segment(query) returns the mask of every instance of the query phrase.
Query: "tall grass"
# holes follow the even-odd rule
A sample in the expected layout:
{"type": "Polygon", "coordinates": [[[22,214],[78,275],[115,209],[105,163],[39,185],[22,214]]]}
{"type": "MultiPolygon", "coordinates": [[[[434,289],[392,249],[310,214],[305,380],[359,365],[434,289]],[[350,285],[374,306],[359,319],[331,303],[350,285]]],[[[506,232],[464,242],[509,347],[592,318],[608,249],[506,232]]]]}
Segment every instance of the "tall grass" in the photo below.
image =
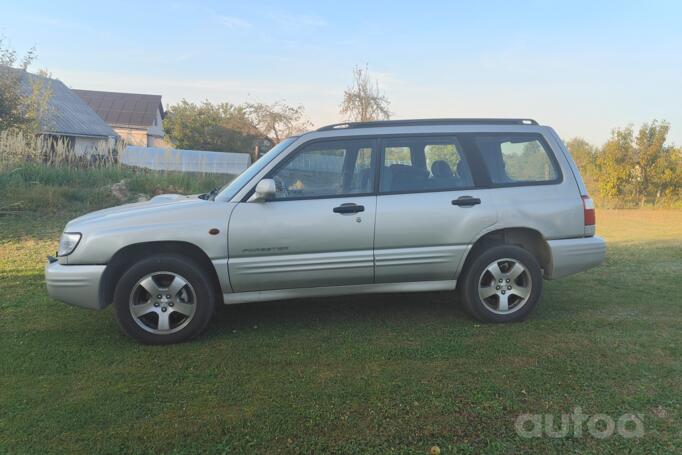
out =
{"type": "Polygon", "coordinates": [[[27,162],[41,163],[50,166],[94,167],[101,165],[106,165],[115,161],[117,156],[122,150],[125,145],[121,142],[116,143],[103,140],[90,150],[87,156],[74,153],[72,143],[68,138],[42,135],[35,135],[16,130],[5,130],[0,132],[0,169],[4,170],[12,166],[27,162]]]}
{"type": "Polygon", "coordinates": [[[120,152],[120,146],[111,147],[105,143],[88,156],[76,156],[67,140],[39,137],[29,137],[17,132],[2,131],[0,135],[0,216],[21,213],[40,215],[51,215],[61,213],[81,213],[120,204],[149,198],[157,194],[168,193],[196,194],[206,192],[231,180],[231,176],[203,173],[187,173],[151,170],[123,165],[117,162],[116,157],[120,152]]]}

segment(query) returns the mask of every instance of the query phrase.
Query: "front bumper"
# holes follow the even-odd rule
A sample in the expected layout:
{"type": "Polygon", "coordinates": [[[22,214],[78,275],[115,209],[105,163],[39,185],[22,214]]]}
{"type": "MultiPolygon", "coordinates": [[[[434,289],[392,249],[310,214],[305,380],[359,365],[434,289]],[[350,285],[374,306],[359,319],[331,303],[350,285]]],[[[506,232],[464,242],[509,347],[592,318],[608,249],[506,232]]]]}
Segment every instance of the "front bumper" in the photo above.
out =
{"type": "Polygon", "coordinates": [[[45,267],[45,276],[48,294],[53,298],[72,305],[93,309],[103,309],[99,292],[101,279],[106,266],[102,265],[63,265],[58,262],[50,262],[45,267]]]}
{"type": "Polygon", "coordinates": [[[551,254],[551,265],[545,273],[546,277],[551,279],[560,278],[600,265],[604,261],[606,250],[606,245],[604,240],[599,237],[584,237],[571,239],[551,240],[547,242],[549,246],[551,254]]]}

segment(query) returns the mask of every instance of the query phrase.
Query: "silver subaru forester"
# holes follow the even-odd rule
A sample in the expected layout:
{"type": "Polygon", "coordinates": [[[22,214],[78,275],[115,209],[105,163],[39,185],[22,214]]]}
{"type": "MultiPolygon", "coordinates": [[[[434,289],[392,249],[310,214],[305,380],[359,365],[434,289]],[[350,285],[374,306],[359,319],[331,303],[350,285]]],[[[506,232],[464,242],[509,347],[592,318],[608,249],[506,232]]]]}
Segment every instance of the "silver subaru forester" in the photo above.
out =
{"type": "Polygon", "coordinates": [[[458,290],[462,301],[473,317],[490,322],[511,322],[526,318],[541,298],[543,280],[563,277],[600,264],[605,257],[605,242],[595,235],[595,209],[573,160],[555,130],[528,119],[433,119],[334,124],[283,141],[225,187],[199,196],[163,195],[144,202],[106,209],[74,219],[65,228],[56,258],[50,258],[45,270],[48,293],[57,300],[92,309],[102,309],[112,303],[123,331],[143,343],[162,344],[187,340],[200,334],[208,324],[218,299],[227,304],[281,299],[374,293],[458,290]]]}

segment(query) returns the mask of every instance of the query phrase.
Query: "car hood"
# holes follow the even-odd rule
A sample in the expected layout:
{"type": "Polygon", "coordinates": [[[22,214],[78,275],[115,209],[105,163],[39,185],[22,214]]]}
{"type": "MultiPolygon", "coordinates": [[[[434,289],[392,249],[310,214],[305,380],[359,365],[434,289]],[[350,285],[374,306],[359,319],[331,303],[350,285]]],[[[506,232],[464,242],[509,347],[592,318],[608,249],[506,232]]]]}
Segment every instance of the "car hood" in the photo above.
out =
{"type": "Polygon", "coordinates": [[[92,212],[71,220],[67,225],[65,231],[73,231],[78,232],[79,228],[95,224],[105,223],[109,225],[125,223],[134,220],[152,220],[158,216],[170,212],[176,214],[180,214],[179,210],[189,209],[200,205],[211,204],[214,202],[198,198],[198,196],[188,196],[177,194],[165,194],[156,196],[148,201],[134,203],[113,207],[92,212]]]}

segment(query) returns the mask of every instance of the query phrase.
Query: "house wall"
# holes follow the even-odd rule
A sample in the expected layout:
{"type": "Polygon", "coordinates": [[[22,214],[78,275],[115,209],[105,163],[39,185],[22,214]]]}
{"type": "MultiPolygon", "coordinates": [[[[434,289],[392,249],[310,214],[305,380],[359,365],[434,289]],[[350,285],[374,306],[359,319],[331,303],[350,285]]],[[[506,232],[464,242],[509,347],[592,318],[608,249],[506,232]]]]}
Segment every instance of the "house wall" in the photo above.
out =
{"type": "Polygon", "coordinates": [[[113,127],[116,133],[129,145],[144,147],[170,147],[170,143],[165,138],[165,133],[163,129],[163,121],[161,115],[161,111],[157,110],[155,119],[153,125],[146,129],[142,128],[117,127],[113,127]]]}
{"type": "Polygon", "coordinates": [[[114,127],[114,130],[127,144],[131,145],[144,147],[148,146],[147,130],[143,129],[126,128],[118,127],[114,127]]]}
{"type": "Polygon", "coordinates": [[[163,122],[160,109],[157,109],[155,119],[153,125],[148,128],[148,135],[163,137],[165,133],[163,127],[163,122]]]}
{"type": "Polygon", "coordinates": [[[85,137],[75,136],[77,137],[73,137],[73,153],[79,156],[97,154],[107,155],[109,151],[108,147],[109,143],[108,139],[85,137]]]}
{"type": "Polygon", "coordinates": [[[149,135],[147,142],[147,147],[166,148],[173,148],[173,143],[165,137],[161,137],[149,135]]]}

